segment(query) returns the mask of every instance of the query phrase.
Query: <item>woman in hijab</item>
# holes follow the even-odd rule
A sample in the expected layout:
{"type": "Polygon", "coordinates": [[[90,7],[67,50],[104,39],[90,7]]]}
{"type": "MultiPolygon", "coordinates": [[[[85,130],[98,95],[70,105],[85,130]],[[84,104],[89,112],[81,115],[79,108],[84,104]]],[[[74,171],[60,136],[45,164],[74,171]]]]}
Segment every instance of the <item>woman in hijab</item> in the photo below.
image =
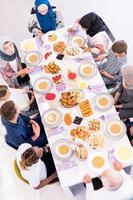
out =
{"type": "Polygon", "coordinates": [[[90,36],[91,37],[95,36],[98,33],[104,31],[106,32],[112,42],[116,41],[115,40],[115,38],[105,23],[100,16],[99,16],[95,13],[93,12],[91,12],[85,15],[81,18],[77,20],[76,21],[75,25],[67,30],[70,32],[75,32],[77,29],[79,25],[85,30],[86,30],[86,34],[90,36]]]}
{"type": "MultiPolygon", "coordinates": [[[[36,16],[40,26],[43,33],[47,33],[48,31],[55,30],[56,28],[56,22],[55,15],[51,6],[48,0],[35,0],[36,12],[36,16]]],[[[41,30],[37,30],[35,31],[39,31],[41,30]]]]}
{"type": "Polygon", "coordinates": [[[12,41],[11,39],[6,36],[2,36],[0,39],[0,72],[3,78],[8,85],[9,86],[13,88],[17,88],[21,86],[22,85],[26,84],[29,80],[29,76],[27,74],[31,72],[31,68],[27,67],[23,64],[21,63],[21,59],[20,59],[18,51],[16,46],[12,41]]]}
{"type": "Polygon", "coordinates": [[[121,119],[125,119],[133,117],[133,77],[133,65],[124,65],[122,69],[122,76],[123,80],[116,94],[115,95],[114,100],[115,108],[119,110],[119,115],[121,119]]]}

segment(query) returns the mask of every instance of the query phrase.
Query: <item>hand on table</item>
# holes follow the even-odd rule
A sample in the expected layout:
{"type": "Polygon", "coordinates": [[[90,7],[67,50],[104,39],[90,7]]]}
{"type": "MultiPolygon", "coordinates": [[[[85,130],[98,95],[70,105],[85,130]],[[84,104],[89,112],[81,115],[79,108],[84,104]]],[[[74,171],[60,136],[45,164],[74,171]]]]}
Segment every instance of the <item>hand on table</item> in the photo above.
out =
{"type": "Polygon", "coordinates": [[[118,171],[122,170],[123,168],[122,163],[118,161],[114,161],[113,163],[113,167],[118,171]]]}
{"type": "Polygon", "coordinates": [[[92,182],[92,178],[87,174],[83,177],[83,181],[85,184],[90,183],[92,182]]]}

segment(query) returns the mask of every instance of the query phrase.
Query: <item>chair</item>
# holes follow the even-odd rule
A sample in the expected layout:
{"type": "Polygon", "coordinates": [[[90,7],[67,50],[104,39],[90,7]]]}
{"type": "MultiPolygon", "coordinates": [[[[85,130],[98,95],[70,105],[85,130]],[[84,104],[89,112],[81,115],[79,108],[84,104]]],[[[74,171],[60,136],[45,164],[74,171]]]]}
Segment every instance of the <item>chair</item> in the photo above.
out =
{"type": "Polygon", "coordinates": [[[23,178],[17,164],[16,158],[14,161],[14,169],[16,174],[18,178],[27,184],[29,184],[29,182],[25,179],[23,178]]]}

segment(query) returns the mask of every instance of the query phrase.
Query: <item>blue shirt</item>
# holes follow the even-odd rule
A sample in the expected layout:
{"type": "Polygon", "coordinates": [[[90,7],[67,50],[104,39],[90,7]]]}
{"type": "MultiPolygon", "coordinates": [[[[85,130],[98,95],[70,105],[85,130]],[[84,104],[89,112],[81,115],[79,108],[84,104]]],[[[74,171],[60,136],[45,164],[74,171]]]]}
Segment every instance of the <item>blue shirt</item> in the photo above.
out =
{"type": "Polygon", "coordinates": [[[30,122],[30,118],[22,115],[20,114],[19,116],[16,124],[10,122],[4,119],[2,119],[2,122],[6,129],[7,133],[5,137],[6,142],[12,147],[16,149],[23,143],[28,143],[33,144],[33,142],[31,138],[34,134],[31,127],[29,123],[30,122]]]}
{"type": "Polygon", "coordinates": [[[42,4],[46,4],[48,6],[48,10],[47,14],[43,15],[39,13],[38,12],[37,10],[36,16],[40,25],[40,26],[44,33],[49,32],[47,31],[55,30],[56,28],[56,22],[55,15],[50,4],[48,0],[36,0],[35,3],[36,8],[38,8],[38,6],[42,4]]]}

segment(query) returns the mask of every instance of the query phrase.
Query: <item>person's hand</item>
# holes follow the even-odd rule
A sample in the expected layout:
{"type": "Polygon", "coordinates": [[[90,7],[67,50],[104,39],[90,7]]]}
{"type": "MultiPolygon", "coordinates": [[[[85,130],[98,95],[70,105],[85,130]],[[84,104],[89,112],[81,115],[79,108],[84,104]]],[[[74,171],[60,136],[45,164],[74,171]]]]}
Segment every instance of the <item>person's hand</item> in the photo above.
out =
{"type": "Polygon", "coordinates": [[[39,37],[43,35],[41,34],[43,34],[41,30],[36,28],[34,31],[36,36],[40,36],[39,37]]]}
{"type": "Polygon", "coordinates": [[[102,61],[105,57],[106,59],[106,54],[100,54],[102,55],[98,55],[95,59],[95,61],[102,61]]]}
{"type": "Polygon", "coordinates": [[[130,129],[130,134],[133,138],[133,126],[131,126],[130,129]]]}
{"type": "Polygon", "coordinates": [[[118,172],[119,171],[123,169],[122,163],[118,161],[114,161],[113,164],[114,170],[115,168],[118,172]]]}
{"type": "Polygon", "coordinates": [[[83,52],[91,52],[91,48],[85,47],[81,47],[83,50],[83,52]]]}
{"type": "Polygon", "coordinates": [[[83,181],[85,184],[90,183],[92,182],[92,178],[87,174],[83,177],[83,181]]]}
{"type": "Polygon", "coordinates": [[[114,107],[119,109],[122,108],[122,104],[118,105],[113,105],[116,106],[114,107]]]}
{"type": "Polygon", "coordinates": [[[32,126],[33,131],[34,133],[37,138],[36,139],[39,137],[40,133],[40,127],[38,123],[34,120],[31,119],[30,122],[32,126]]]}
{"type": "Polygon", "coordinates": [[[114,104],[116,104],[118,100],[118,98],[114,97],[114,104]]]}
{"type": "Polygon", "coordinates": [[[66,30],[70,33],[74,33],[76,30],[73,28],[71,27],[66,30]]]}
{"type": "Polygon", "coordinates": [[[100,70],[100,74],[104,76],[107,76],[107,72],[104,70],[100,70]]]}

